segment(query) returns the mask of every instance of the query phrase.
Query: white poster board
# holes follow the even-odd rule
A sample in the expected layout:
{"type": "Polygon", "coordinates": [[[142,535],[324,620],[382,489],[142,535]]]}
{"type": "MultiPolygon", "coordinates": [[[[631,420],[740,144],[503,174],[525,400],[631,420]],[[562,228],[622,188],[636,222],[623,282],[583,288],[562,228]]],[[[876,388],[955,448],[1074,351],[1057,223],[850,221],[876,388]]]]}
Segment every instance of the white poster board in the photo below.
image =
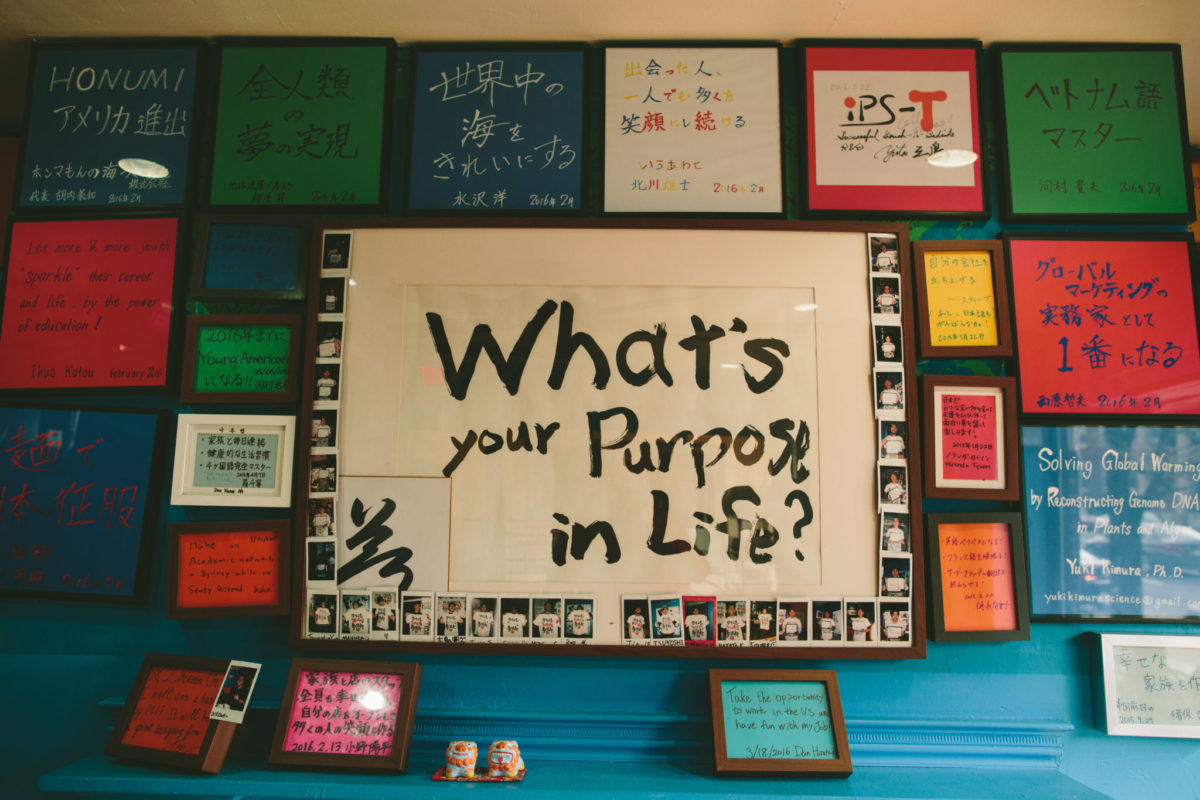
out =
{"type": "Polygon", "coordinates": [[[1103,680],[1103,725],[1109,735],[1185,738],[1200,738],[1200,636],[1114,635],[1100,635],[1100,656],[1103,680]]]}

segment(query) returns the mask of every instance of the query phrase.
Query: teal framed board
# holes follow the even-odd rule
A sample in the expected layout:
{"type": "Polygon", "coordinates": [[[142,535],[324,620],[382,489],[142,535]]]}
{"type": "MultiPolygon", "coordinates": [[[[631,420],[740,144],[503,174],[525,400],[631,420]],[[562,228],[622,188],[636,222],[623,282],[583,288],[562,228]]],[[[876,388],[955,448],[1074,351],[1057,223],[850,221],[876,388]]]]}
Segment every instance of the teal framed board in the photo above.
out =
{"type": "Polygon", "coordinates": [[[209,204],[214,207],[312,209],[331,206],[341,211],[376,211],[382,209],[389,143],[394,43],[384,39],[318,40],[227,41],[220,50],[212,141],[209,204]]]}
{"type": "Polygon", "coordinates": [[[815,776],[846,777],[853,771],[835,671],[827,670],[772,670],[712,669],[709,674],[716,768],[717,773],[807,773],[815,776]]]}
{"type": "Polygon", "coordinates": [[[296,398],[299,363],[299,318],[295,315],[201,315],[188,318],[180,400],[191,403],[291,402],[296,398]]]}
{"type": "Polygon", "coordinates": [[[1003,218],[1009,221],[1043,221],[1187,224],[1195,215],[1188,168],[1188,142],[1179,45],[1166,44],[1073,44],[1067,45],[1004,44],[992,46],[1004,185],[1003,218]]]}

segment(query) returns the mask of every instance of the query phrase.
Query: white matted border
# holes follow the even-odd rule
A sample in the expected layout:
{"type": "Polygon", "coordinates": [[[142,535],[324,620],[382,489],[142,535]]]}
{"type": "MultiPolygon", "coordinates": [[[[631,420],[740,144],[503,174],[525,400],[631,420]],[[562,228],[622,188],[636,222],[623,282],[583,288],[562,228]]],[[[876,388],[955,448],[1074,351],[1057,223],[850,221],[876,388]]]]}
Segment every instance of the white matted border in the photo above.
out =
{"type": "Polygon", "coordinates": [[[178,414],[177,433],[170,503],[174,505],[289,507],[291,502],[296,417],[290,415],[178,414]],[[242,436],[279,435],[273,486],[258,488],[203,487],[195,485],[195,464],[198,447],[198,437],[205,434],[216,434],[242,436]]]}
{"type": "Polygon", "coordinates": [[[1200,636],[1179,636],[1115,634],[1102,634],[1098,637],[1103,687],[1102,707],[1104,714],[1104,728],[1109,735],[1198,739],[1200,735],[1200,720],[1196,717],[1200,708],[1200,636]]]}

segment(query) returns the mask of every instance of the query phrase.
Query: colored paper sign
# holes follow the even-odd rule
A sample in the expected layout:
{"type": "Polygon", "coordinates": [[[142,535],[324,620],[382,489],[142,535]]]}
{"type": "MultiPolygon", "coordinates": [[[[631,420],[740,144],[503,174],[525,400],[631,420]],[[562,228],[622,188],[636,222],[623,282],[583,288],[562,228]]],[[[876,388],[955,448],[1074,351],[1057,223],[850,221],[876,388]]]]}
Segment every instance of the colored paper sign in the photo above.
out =
{"type": "Polygon", "coordinates": [[[282,749],[286,752],[381,756],[391,756],[399,705],[404,689],[402,675],[300,670],[296,687],[296,692],[282,749]]]}
{"type": "Polygon", "coordinates": [[[1066,426],[1062,427],[1023,427],[1022,434],[1032,607],[1034,615],[1105,616],[1117,615],[1161,619],[1200,618],[1200,581],[1195,566],[1200,560],[1200,496],[1197,479],[1200,474],[1200,430],[1192,428],[1066,426]]]}
{"type": "Polygon", "coordinates": [[[209,715],[225,673],[166,667],[154,667],[149,671],[120,742],[125,745],[182,754],[199,755],[210,725],[214,724],[209,715]]]}
{"type": "Polygon", "coordinates": [[[202,393],[252,392],[283,392],[287,389],[292,330],[286,325],[202,325],[198,326],[192,390],[202,393]]]}
{"type": "Polygon", "coordinates": [[[287,291],[296,289],[298,275],[306,232],[299,226],[226,223],[214,223],[209,226],[202,285],[203,289],[217,289],[255,291],[287,291]]]}
{"type": "Polygon", "coordinates": [[[276,474],[281,435],[274,433],[242,434],[234,433],[205,433],[197,433],[194,455],[193,485],[198,488],[225,489],[270,489],[276,485],[276,474]]]}
{"type": "Polygon", "coordinates": [[[5,464],[0,469],[0,541],[5,543],[0,555],[0,589],[128,598],[135,596],[147,501],[154,497],[151,491],[152,460],[157,421],[155,414],[0,408],[0,442],[5,464]]]}
{"type": "Polygon", "coordinates": [[[1197,213],[1189,226],[1195,240],[1200,242],[1200,161],[1194,157],[1191,163],[1191,179],[1197,213]]]}
{"type": "Polygon", "coordinates": [[[946,392],[940,394],[939,426],[940,432],[940,460],[937,467],[939,476],[947,480],[994,481],[1000,478],[1000,444],[997,433],[998,420],[997,395],[946,392]]]}
{"type": "Polygon", "coordinates": [[[941,594],[945,630],[950,631],[990,631],[1015,630],[1017,626],[1010,540],[1012,532],[1006,523],[945,523],[937,526],[941,573],[941,594]]]}
{"type": "Polygon", "coordinates": [[[413,209],[481,212],[518,210],[579,211],[582,202],[584,71],[584,54],[582,50],[528,51],[478,50],[419,50],[416,54],[408,205],[413,209]]]}
{"type": "Polygon", "coordinates": [[[1184,222],[1189,212],[1189,187],[1185,162],[1184,118],[1179,47],[1166,47],[1053,50],[998,50],[1002,87],[1003,122],[1010,210],[1014,216],[1171,215],[1184,222]]]}
{"type": "Polygon", "coordinates": [[[906,210],[970,213],[984,211],[981,160],[958,166],[937,166],[929,162],[930,156],[948,151],[981,154],[975,48],[943,49],[849,47],[814,47],[805,49],[808,115],[808,206],[813,209],[906,210]]]}
{"type": "Polygon", "coordinates": [[[686,48],[648,45],[605,48],[604,173],[604,211],[611,212],[781,213],[783,207],[778,47],[686,48]]]}
{"type": "Polygon", "coordinates": [[[1187,241],[1092,241],[1013,239],[1009,243],[1022,404],[1024,412],[1083,414],[1200,414],[1200,365],[1189,254],[1187,241]]]}
{"type": "Polygon", "coordinates": [[[0,388],[164,387],[173,300],[177,219],[146,219],[21,222],[13,223],[5,288],[3,321],[0,325],[0,388]]]}
{"type": "Polygon", "coordinates": [[[947,251],[943,252],[927,251],[924,256],[925,284],[931,347],[961,347],[994,346],[998,344],[998,336],[991,256],[988,252],[947,251]]]}
{"type": "Polygon", "coordinates": [[[178,546],[177,605],[182,609],[242,606],[269,606],[278,603],[281,580],[287,580],[280,573],[280,536],[277,530],[256,530],[249,527],[244,531],[189,532],[180,534],[178,546]]]}
{"type": "Polygon", "coordinates": [[[222,47],[210,200],[213,205],[298,206],[372,206],[381,203],[385,117],[388,107],[390,48],[386,43],[344,45],[280,46],[228,46],[222,47]]]}
{"type": "Polygon", "coordinates": [[[721,681],[721,698],[725,728],[726,756],[730,758],[773,759],[837,759],[838,755],[827,687],[822,681],[721,681]]]}
{"type": "Polygon", "coordinates": [[[78,207],[180,205],[186,200],[189,155],[194,123],[193,99],[199,49],[195,47],[131,47],[83,48],[42,45],[34,47],[34,63],[18,203],[22,208],[74,206],[78,207]],[[152,162],[168,170],[164,177],[139,176],[120,167],[119,162],[132,157],[152,162]]]}

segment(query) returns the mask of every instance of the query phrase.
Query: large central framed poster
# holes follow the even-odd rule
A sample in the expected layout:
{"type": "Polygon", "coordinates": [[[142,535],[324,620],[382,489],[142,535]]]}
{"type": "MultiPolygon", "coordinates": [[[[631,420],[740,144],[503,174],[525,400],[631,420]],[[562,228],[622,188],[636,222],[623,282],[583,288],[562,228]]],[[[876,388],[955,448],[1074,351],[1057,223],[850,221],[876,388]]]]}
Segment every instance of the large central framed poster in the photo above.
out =
{"type": "Polygon", "coordinates": [[[303,559],[295,567],[306,590],[296,604],[296,639],[397,639],[417,649],[459,637],[499,647],[557,642],[620,645],[748,645],[769,624],[763,642],[878,654],[884,614],[904,620],[888,629],[895,656],[924,655],[921,600],[919,505],[916,419],[904,420],[904,383],[912,383],[912,361],[876,366],[875,327],[891,325],[898,340],[914,335],[900,277],[872,275],[871,237],[904,237],[898,226],[821,228],[780,222],[628,227],[595,222],[531,227],[408,224],[401,227],[325,228],[319,251],[343,251],[348,268],[323,260],[320,280],[347,277],[343,313],[318,315],[319,324],[340,324],[341,348],[310,366],[313,437],[303,559]],[[883,517],[891,515],[911,531],[902,546],[883,554],[883,517]],[[880,430],[899,428],[908,445],[881,453],[880,430]]]}

